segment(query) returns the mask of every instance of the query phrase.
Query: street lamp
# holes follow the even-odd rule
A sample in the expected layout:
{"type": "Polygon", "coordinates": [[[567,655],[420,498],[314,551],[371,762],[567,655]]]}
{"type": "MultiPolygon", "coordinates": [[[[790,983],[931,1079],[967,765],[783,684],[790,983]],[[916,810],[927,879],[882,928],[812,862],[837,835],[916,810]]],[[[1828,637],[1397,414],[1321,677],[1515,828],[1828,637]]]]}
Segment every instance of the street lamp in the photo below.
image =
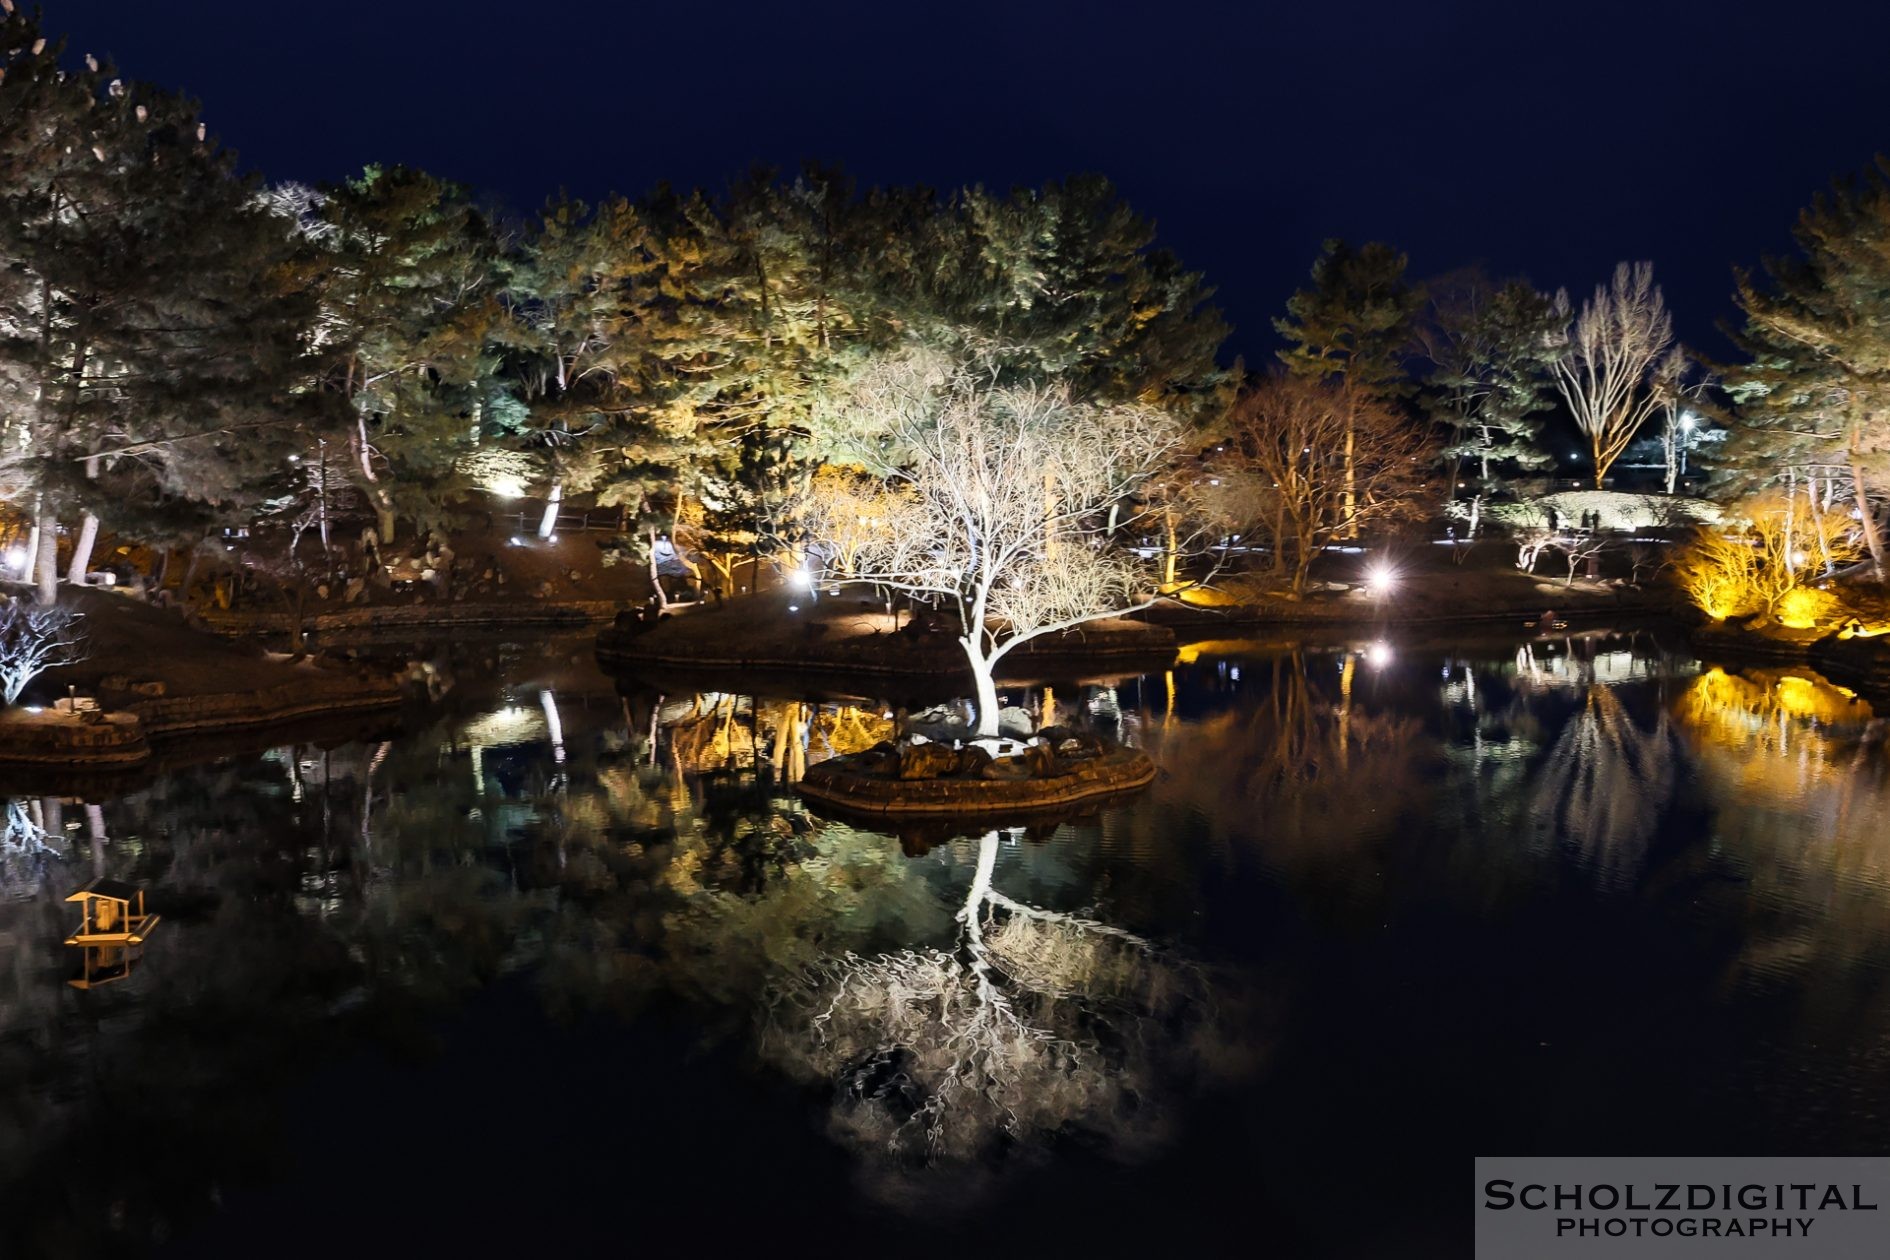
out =
{"type": "Polygon", "coordinates": [[[1697,417],[1689,412],[1682,415],[1680,421],[1680,426],[1682,433],[1679,456],[1679,476],[1685,478],[1687,470],[1687,457],[1691,442],[1691,435],[1697,423],[1697,417]]]}

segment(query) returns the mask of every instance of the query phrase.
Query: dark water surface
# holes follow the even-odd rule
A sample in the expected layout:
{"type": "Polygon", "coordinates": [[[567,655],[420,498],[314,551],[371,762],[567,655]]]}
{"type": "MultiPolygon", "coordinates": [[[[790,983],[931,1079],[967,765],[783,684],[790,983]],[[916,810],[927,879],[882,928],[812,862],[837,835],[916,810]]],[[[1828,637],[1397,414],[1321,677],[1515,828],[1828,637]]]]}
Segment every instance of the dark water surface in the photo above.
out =
{"type": "Polygon", "coordinates": [[[430,666],[434,699],[376,738],[286,745],[83,795],[14,797],[0,860],[0,1255],[316,1255],[629,1249],[673,1238],[703,1246],[880,1247],[926,1256],[997,1244],[1073,1254],[1467,1255],[1471,1158],[1479,1154],[1882,1154],[1890,1149],[1890,754],[1870,707],[1809,674],[1705,669],[1649,632],[1547,641],[1198,646],[1171,674],[1009,693],[1148,748],[1166,773],[1141,797],[1085,816],[994,831],[879,831],[821,819],[790,788],[806,764],[884,737],[884,705],[694,690],[706,683],[604,678],[577,642],[459,650],[430,666]],[[67,893],[100,874],[141,884],[164,919],[126,977],[85,989],[67,893]]]}

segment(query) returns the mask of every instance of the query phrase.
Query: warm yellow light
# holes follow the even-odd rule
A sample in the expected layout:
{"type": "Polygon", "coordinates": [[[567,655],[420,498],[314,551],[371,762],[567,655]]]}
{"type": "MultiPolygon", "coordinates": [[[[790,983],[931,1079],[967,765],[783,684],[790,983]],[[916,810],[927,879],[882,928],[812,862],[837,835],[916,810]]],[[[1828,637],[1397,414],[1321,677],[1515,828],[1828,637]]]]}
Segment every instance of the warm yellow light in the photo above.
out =
{"type": "Polygon", "coordinates": [[[1830,617],[1837,607],[1837,601],[1828,593],[1810,588],[1800,587],[1790,591],[1778,602],[1777,615],[1780,624],[1791,629],[1811,629],[1830,617]]]}

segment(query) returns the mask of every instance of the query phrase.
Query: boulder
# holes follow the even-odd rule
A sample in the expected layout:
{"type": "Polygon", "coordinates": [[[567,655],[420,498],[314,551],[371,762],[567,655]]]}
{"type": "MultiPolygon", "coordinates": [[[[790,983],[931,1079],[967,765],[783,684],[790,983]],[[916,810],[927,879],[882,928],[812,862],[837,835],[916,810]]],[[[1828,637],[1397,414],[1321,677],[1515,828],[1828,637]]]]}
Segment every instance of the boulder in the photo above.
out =
{"type": "Polygon", "coordinates": [[[1062,759],[1084,759],[1100,755],[1106,750],[1103,740],[1091,731],[1073,727],[1060,725],[1046,728],[1039,733],[1040,739],[1062,759]]]}
{"type": "Polygon", "coordinates": [[[929,739],[957,740],[968,737],[971,730],[962,711],[953,706],[940,705],[909,715],[902,728],[906,732],[929,739]]]}
{"type": "Polygon", "coordinates": [[[1028,712],[1021,708],[1013,706],[1003,706],[998,712],[998,732],[1000,736],[1019,739],[1027,738],[1034,732],[1035,726],[1028,712]]]}

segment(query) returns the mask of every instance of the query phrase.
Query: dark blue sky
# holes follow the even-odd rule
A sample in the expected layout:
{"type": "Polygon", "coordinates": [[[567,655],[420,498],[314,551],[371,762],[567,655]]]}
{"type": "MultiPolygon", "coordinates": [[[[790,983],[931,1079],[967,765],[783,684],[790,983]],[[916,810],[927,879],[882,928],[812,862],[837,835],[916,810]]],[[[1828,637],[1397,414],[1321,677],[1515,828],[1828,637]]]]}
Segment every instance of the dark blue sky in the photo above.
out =
{"type": "Polygon", "coordinates": [[[861,182],[1012,185],[1090,169],[1109,174],[1189,264],[1207,273],[1237,330],[1233,348],[1257,359],[1274,345],[1269,326],[1327,235],[1386,239],[1408,252],[1420,277],[1472,262],[1584,293],[1621,258],[1652,258],[1687,339],[1712,355],[1727,352],[1714,326],[1730,313],[1731,264],[1784,248],[1795,211],[1835,173],[1859,169],[1890,144],[1890,4],[1545,2],[1292,5],[1144,0],[832,3],[816,0],[709,3],[553,0],[45,0],[48,29],[71,34],[73,52],[111,53],[127,75],[186,90],[203,100],[211,126],[271,178],[333,179],[371,161],[416,163],[528,210],[554,189],[638,194],[658,180],[717,188],[756,161],[791,168],[807,157],[843,163],[861,182]]]}

